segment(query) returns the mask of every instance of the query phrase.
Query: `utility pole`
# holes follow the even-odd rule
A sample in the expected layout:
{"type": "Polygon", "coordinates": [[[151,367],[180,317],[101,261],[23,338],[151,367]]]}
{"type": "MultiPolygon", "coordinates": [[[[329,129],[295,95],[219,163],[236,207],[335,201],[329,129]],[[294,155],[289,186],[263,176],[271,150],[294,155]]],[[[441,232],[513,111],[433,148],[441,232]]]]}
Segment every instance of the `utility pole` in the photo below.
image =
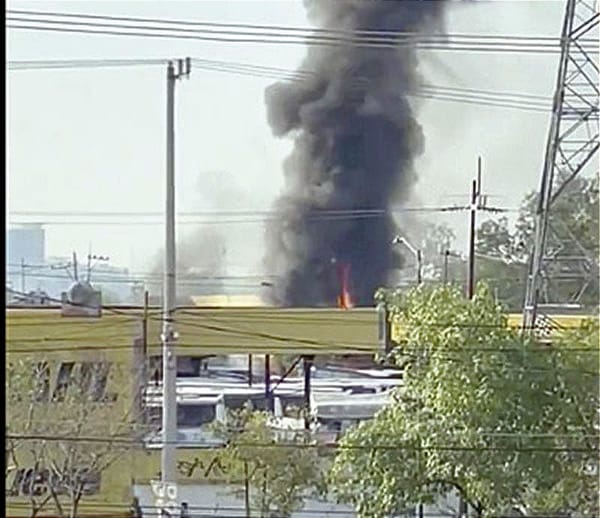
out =
{"type": "Polygon", "coordinates": [[[270,355],[266,354],[264,358],[264,376],[265,396],[267,408],[268,411],[273,411],[273,401],[271,387],[271,376],[270,359],[270,355]]]}
{"type": "MultiPolygon", "coordinates": [[[[148,323],[149,301],[149,292],[145,289],[143,298],[144,304],[142,326],[142,354],[143,358],[142,369],[142,398],[146,392],[146,387],[149,381],[148,376],[148,323]]],[[[148,425],[148,413],[146,403],[144,399],[142,399],[142,421],[144,425],[148,425]]]]}
{"type": "Polygon", "coordinates": [[[311,396],[311,372],[314,360],[314,356],[310,355],[303,356],[304,376],[304,396],[305,400],[304,404],[305,408],[304,425],[306,431],[310,429],[311,396]]]}
{"type": "Polygon", "coordinates": [[[450,250],[446,249],[443,254],[444,258],[443,278],[443,282],[445,286],[448,282],[448,276],[449,260],[450,250]]]}
{"type": "Polygon", "coordinates": [[[453,251],[449,249],[445,249],[442,254],[444,258],[443,277],[443,281],[446,285],[449,281],[449,257],[457,258],[464,261],[465,256],[457,252],[453,251]]]}
{"type": "Polygon", "coordinates": [[[468,272],[467,289],[467,295],[469,299],[472,299],[474,294],[475,270],[475,243],[476,221],[477,186],[477,181],[473,180],[472,184],[471,199],[471,206],[469,242],[468,272]]]}
{"type": "Polygon", "coordinates": [[[73,263],[74,281],[77,282],[78,282],[78,272],[77,255],[75,251],[73,251],[72,255],[73,259],[73,263]]]}
{"type": "Polygon", "coordinates": [[[99,263],[92,264],[92,260],[107,262],[111,259],[107,256],[99,256],[91,253],[91,246],[88,254],[87,261],[87,283],[91,283],[91,275],[93,268],[99,263]]]}
{"type": "Polygon", "coordinates": [[[26,281],[26,267],[24,258],[21,258],[21,293],[25,295],[26,281]]]}
{"type": "Polygon", "coordinates": [[[476,215],[478,208],[478,203],[481,192],[481,156],[478,159],[478,164],[477,179],[472,182],[470,213],[469,255],[468,262],[468,272],[467,295],[469,299],[472,299],[474,294],[475,280],[475,248],[476,226],[476,215]]]}
{"type": "Polygon", "coordinates": [[[175,143],[175,85],[177,80],[189,76],[191,67],[191,59],[177,60],[177,71],[172,60],[167,65],[167,100],[166,163],[166,204],[165,227],[165,260],[164,275],[163,320],[161,339],[162,343],[163,369],[163,404],[162,429],[161,482],[166,490],[167,484],[176,485],[177,404],[176,387],[177,363],[176,359],[175,342],[177,337],[174,327],[174,319],[176,307],[176,280],[175,219],[175,163],[174,159],[175,143]]]}

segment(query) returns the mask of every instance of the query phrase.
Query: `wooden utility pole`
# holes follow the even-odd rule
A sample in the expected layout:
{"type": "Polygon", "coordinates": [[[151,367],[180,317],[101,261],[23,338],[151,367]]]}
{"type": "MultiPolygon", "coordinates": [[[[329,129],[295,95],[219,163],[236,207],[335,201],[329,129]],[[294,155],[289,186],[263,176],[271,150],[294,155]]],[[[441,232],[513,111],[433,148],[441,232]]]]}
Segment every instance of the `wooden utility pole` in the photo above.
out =
{"type": "Polygon", "coordinates": [[[475,284],[475,251],[476,229],[476,215],[478,208],[478,203],[481,192],[481,156],[478,159],[478,164],[477,179],[472,182],[471,196],[470,215],[469,251],[468,264],[468,272],[467,295],[469,299],[473,299],[475,284]]]}

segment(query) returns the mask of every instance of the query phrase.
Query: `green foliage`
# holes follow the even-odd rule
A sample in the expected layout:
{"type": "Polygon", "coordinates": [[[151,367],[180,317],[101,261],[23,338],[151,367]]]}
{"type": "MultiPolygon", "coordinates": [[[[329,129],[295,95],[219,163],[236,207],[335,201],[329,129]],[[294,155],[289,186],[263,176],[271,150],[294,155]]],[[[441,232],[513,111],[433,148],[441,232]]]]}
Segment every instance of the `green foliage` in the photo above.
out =
{"type": "MultiPolygon", "coordinates": [[[[477,278],[487,280],[494,288],[499,299],[511,309],[520,309],[524,295],[528,256],[534,237],[534,224],[538,198],[536,191],[524,197],[513,232],[509,227],[508,219],[504,217],[494,220],[486,220],[478,227],[476,247],[478,253],[483,255],[477,258],[477,278]]],[[[590,178],[576,177],[570,182],[552,207],[550,224],[552,228],[548,249],[559,250],[559,255],[580,255],[584,249],[591,258],[598,258],[600,229],[599,224],[599,182],[598,175],[590,178]]],[[[562,280],[553,296],[561,301],[569,302],[582,286],[580,278],[573,281],[562,280]]],[[[583,293],[581,301],[584,305],[594,307],[598,305],[599,292],[597,279],[583,293]]]]}
{"type": "Polygon", "coordinates": [[[229,474],[230,482],[238,485],[241,480],[246,483],[254,507],[260,511],[262,517],[276,516],[286,517],[303,508],[305,498],[312,493],[318,492],[322,479],[322,469],[323,463],[315,446],[310,440],[308,433],[303,430],[275,431],[271,425],[273,417],[268,413],[247,408],[237,412],[230,412],[224,425],[217,425],[217,433],[228,441],[223,457],[233,468],[229,474]]]}
{"type": "Polygon", "coordinates": [[[596,509],[598,479],[585,473],[586,466],[598,463],[598,328],[596,322],[564,336],[551,347],[520,336],[506,326],[506,317],[486,286],[479,285],[473,301],[466,300],[460,291],[452,287],[418,288],[408,293],[380,292],[377,297],[386,301],[394,319],[402,323],[406,331],[394,353],[393,362],[404,367],[404,386],[395,393],[394,403],[379,413],[372,421],[364,422],[343,438],[330,475],[332,488],[339,499],[353,504],[361,517],[387,516],[440,498],[452,491],[457,493],[481,515],[506,514],[515,510],[551,513],[570,511],[582,516],[596,509]]]}

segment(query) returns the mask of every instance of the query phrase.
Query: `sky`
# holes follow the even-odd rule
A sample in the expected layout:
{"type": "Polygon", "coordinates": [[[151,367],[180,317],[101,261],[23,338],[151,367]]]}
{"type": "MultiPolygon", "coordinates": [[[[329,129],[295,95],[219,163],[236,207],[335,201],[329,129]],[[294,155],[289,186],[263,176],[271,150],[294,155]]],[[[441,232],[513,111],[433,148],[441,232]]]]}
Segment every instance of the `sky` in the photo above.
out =
{"type": "MultiPolygon", "coordinates": [[[[165,155],[165,66],[7,72],[7,203],[9,211],[160,212],[164,211],[165,155]]],[[[193,68],[189,79],[176,84],[176,173],[177,207],[180,211],[268,210],[283,186],[282,163],[293,147],[289,140],[274,138],[267,122],[263,91],[274,79],[250,77],[193,68]]],[[[466,202],[479,155],[483,160],[483,187],[493,205],[516,209],[524,194],[538,187],[550,114],[422,99],[414,105],[426,138],[424,154],[415,162],[419,178],[413,198],[414,206],[441,206],[466,202]]],[[[7,30],[7,60],[174,58],[191,57],[297,69],[307,49],[299,45],[217,43],[7,30]]],[[[301,0],[185,1],[138,1],[8,2],[9,8],[140,17],[310,27],[301,0]]],[[[559,56],[441,52],[422,52],[420,67],[427,84],[534,94],[552,97],[559,56]]],[[[71,225],[47,225],[47,250],[49,256],[67,256],[74,250],[111,256],[111,263],[146,272],[153,268],[164,238],[162,225],[83,225],[81,217],[73,216],[71,225]]],[[[451,33],[560,36],[564,1],[504,1],[451,3],[447,11],[446,30],[451,33]]],[[[205,253],[215,243],[202,233],[206,228],[221,235],[226,247],[225,270],[231,274],[269,274],[263,270],[263,228],[260,222],[230,223],[199,225],[180,224],[177,239],[191,242],[205,253]]],[[[436,218],[451,225],[458,236],[457,248],[465,248],[468,219],[465,213],[436,218]]]]}

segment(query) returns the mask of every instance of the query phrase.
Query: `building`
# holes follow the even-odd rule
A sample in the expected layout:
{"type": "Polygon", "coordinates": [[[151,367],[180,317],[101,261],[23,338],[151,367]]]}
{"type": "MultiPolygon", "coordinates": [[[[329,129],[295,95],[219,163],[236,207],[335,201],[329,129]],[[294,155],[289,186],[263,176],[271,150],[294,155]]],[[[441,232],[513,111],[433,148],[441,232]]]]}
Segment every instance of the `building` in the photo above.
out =
{"type": "Polygon", "coordinates": [[[34,265],[39,266],[44,264],[46,253],[45,230],[41,224],[25,224],[9,228],[6,237],[6,255],[7,281],[11,282],[14,289],[20,290],[25,292],[29,289],[36,288],[27,282],[26,268],[34,265]]]}
{"type": "Polygon", "coordinates": [[[25,263],[41,265],[45,260],[45,230],[41,224],[28,224],[9,228],[7,235],[6,263],[11,264],[20,264],[22,259],[25,263]]]}
{"type": "MultiPolygon", "coordinates": [[[[89,473],[86,492],[82,498],[79,515],[114,515],[115,509],[126,509],[136,494],[145,505],[151,481],[156,479],[160,464],[160,451],[143,447],[139,439],[146,436],[149,423],[143,421],[132,430],[124,416],[135,415],[139,407],[140,379],[152,380],[152,362],[161,356],[159,308],[150,308],[145,319],[143,309],[124,309],[105,307],[101,318],[63,317],[57,307],[44,309],[9,308],[7,315],[7,366],[25,363],[37,371],[33,377],[35,400],[34,431],[55,440],[49,442],[44,454],[60,465],[66,458],[59,446],[76,447],[76,458],[85,460],[81,469],[87,469],[99,444],[82,441],[72,443],[59,437],[73,437],[73,426],[83,426],[82,437],[119,437],[114,446],[115,460],[106,471],[89,473]],[[70,388],[85,380],[94,404],[75,401],[65,405],[70,388]],[[80,423],[76,422],[76,415],[86,415],[80,423]],[[147,335],[145,344],[140,338],[147,335]]],[[[377,314],[373,308],[344,311],[333,309],[312,310],[308,309],[243,308],[225,309],[189,308],[178,315],[178,356],[193,366],[208,355],[244,354],[296,356],[300,355],[373,354],[377,346],[377,314]]],[[[36,443],[26,438],[15,442],[14,460],[9,459],[7,510],[13,516],[29,515],[32,500],[43,501],[54,482],[59,484],[62,504],[69,508],[69,493],[60,481],[56,482],[48,469],[34,470],[37,459],[30,454],[36,443]]],[[[201,470],[190,475],[185,468],[178,481],[183,492],[204,489],[207,496],[211,494],[211,486],[218,485],[226,492],[224,474],[217,469],[207,472],[201,470]]],[[[178,466],[214,466],[219,452],[213,448],[177,448],[178,466]]],[[[7,415],[16,430],[21,430],[20,420],[31,418],[21,399],[16,398],[7,415]]],[[[302,400],[303,380],[289,380],[291,387],[281,391],[283,396],[292,391],[302,400]]],[[[203,380],[196,392],[206,391],[210,381],[203,380]]],[[[315,379],[314,388],[318,390],[323,381],[315,379]]],[[[263,394],[264,389],[258,387],[251,391],[263,394]]],[[[194,394],[193,403],[205,396],[194,394]]],[[[181,380],[181,386],[195,382],[181,380]]],[[[243,383],[235,382],[237,392],[243,383]]],[[[224,495],[221,507],[229,501],[224,495]]],[[[42,515],[52,510],[52,504],[42,515]]]]}

